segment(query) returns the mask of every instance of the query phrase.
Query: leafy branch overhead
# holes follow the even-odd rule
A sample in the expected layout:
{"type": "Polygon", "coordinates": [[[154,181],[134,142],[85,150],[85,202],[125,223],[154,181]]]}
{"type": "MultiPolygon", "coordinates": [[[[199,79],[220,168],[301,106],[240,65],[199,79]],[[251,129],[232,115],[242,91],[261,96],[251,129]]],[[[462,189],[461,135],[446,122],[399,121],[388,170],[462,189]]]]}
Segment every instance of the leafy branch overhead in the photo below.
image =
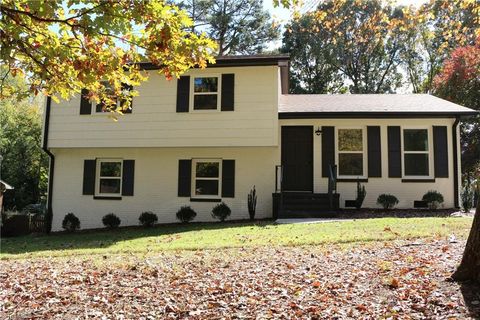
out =
{"type": "Polygon", "coordinates": [[[185,12],[174,6],[161,1],[109,1],[97,0],[85,2],[81,0],[53,1],[5,0],[0,5],[2,19],[0,19],[1,63],[7,66],[8,71],[2,75],[1,96],[8,97],[15,93],[13,87],[3,80],[9,75],[23,74],[28,76],[31,91],[51,96],[55,100],[70,98],[85,88],[89,90],[89,98],[97,102],[102,101],[115,110],[115,96],[126,102],[138,93],[134,91],[122,90],[122,83],[135,86],[146,80],[149,74],[140,70],[137,63],[144,61],[149,61],[158,66],[160,72],[168,79],[178,76],[193,66],[206,67],[208,62],[215,62],[212,53],[217,45],[205,35],[190,32],[188,28],[192,25],[192,21],[185,12]]]}

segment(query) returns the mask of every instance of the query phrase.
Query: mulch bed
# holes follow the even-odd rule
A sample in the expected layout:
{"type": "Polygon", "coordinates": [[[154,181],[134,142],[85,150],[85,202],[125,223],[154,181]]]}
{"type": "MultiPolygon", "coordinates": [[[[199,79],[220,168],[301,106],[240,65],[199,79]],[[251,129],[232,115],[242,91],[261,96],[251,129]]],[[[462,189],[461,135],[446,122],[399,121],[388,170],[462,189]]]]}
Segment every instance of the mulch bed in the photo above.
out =
{"type": "Polygon", "coordinates": [[[480,287],[469,284],[458,284],[447,280],[460,260],[465,242],[451,243],[443,239],[409,242],[400,241],[349,246],[274,247],[176,252],[142,256],[116,256],[18,260],[3,260],[0,278],[0,319],[71,319],[75,318],[136,319],[230,319],[259,318],[290,319],[294,318],[333,319],[466,319],[480,317],[480,287]]]}
{"type": "Polygon", "coordinates": [[[448,217],[452,216],[452,213],[458,212],[458,210],[452,209],[439,209],[435,210],[423,209],[394,209],[390,210],[378,209],[362,209],[358,210],[352,209],[342,209],[337,211],[335,217],[349,219],[381,218],[386,217],[406,218],[413,217],[448,217]]]}

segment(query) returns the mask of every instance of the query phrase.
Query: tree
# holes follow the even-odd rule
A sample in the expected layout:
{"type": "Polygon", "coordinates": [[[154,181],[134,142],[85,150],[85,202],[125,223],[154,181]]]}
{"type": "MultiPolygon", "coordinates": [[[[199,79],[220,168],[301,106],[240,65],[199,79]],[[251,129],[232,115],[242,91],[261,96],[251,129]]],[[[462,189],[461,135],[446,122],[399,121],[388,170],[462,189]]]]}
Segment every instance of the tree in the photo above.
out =
{"type": "Polygon", "coordinates": [[[265,49],[268,42],[277,38],[279,28],[271,21],[269,13],[262,8],[262,1],[254,0],[188,0],[179,2],[180,7],[185,8],[194,21],[194,25],[193,30],[200,31],[205,31],[209,37],[216,41],[218,48],[217,53],[219,56],[235,54],[254,54],[262,52],[265,49]]]}
{"type": "Polygon", "coordinates": [[[431,0],[414,11],[410,8],[411,13],[409,17],[408,30],[408,36],[405,43],[405,48],[402,52],[403,65],[409,78],[414,93],[431,92],[433,88],[433,80],[440,70],[443,62],[455,47],[474,44],[475,38],[480,35],[480,2],[476,1],[462,0],[431,0]]]}
{"type": "MultiPolygon", "coordinates": [[[[434,86],[435,94],[443,98],[463,105],[476,110],[480,111],[480,35],[476,44],[458,48],[453,51],[450,57],[446,60],[440,73],[435,77],[434,86]]],[[[480,116],[478,115],[470,118],[462,120],[461,127],[462,163],[462,167],[467,176],[470,175],[480,169],[480,116]]]]}
{"type": "MultiPolygon", "coordinates": [[[[304,74],[302,81],[308,86],[308,76],[313,63],[318,62],[328,70],[341,75],[344,86],[349,86],[350,93],[379,93],[394,92],[402,83],[402,77],[398,67],[400,63],[400,54],[404,41],[406,25],[404,17],[404,13],[401,9],[392,7],[379,0],[372,1],[356,0],[341,0],[339,1],[326,1],[321,3],[316,11],[299,18],[293,22],[287,32],[297,32],[301,30],[301,37],[311,41],[303,43],[297,43],[300,47],[298,56],[302,58],[298,63],[298,69],[293,71],[300,75],[304,74]],[[307,60],[311,63],[304,64],[307,60]]],[[[284,37],[284,48],[292,47],[289,42],[299,35],[290,35],[286,33],[284,37]]],[[[324,79],[317,79],[321,83],[317,86],[322,92],[325,88],[324,79]]]]}
{"type": "MultiPolygon", "coordinates": [[[[15,208],[20,209],[31,203],[37,203],[44,199],[47,187],[47,173],[48,159],[41,149],[41,144],[42,128],[40,106],[43,99],[39,98],[26,97],[23,95],[16,95],[10,98],[4,98],[0,100],[0,153],[3,157],[1,174],[3,179],[15,187],[15,200],[6,204],[7,208],[11,209],[15,208]]],[[[25,80],[18,76],[14,78],[10,77],[5,79],[12,87],[16,87],[18,92],[24,92],[28,90],[25,80]]],[[[7,70],[2,70],[2,77],[7,70]]]]}
{"type": "Polygon", "coordinates": [[[290,91],[293,93],[302,93],[315,94],[340,92],[345,90],[340,72],[328,61],[329,56],[328,33],[316,24],[316,19],[311,15],[305,15],[296,19],[286,26],[286,30],[283,37],[283,43],[282,52],[290,53],[291,61],[290,84],[290,91]]]}
{"type": "MultiPolygon", "coordinates": [[[[137,85],[148,77],[138,66],[138,62],[149,61],[158,66],[160,72],[169,78],[179,75],[193,66],[205,67],[208,62],[213,62],[212,52],[216,45],[203,34],[192,33],[187,29],[193,23],[186,13],[175,6],[167,4],[163,1],[138,1],[122,0],[116,1],[94,0],[41,1],[29,0],[3,0],[0,5],[1,14],[0,27],[1,63],[8,68],[3,80],[9,75],[27,74],[29,89],[36,94],[41,92],[55,100],[60,98],[67,99],[80,92],[84,88],[89,90],[89,98],[98,102],[101,100],[113,109],[116,105],[114,95],[128,102],[136,92],[122,89],[122,83],[129,85],[137,85]]],[[[10,97],[15,89],[2,80],[1,89],[1,97],[10,97]]]]}

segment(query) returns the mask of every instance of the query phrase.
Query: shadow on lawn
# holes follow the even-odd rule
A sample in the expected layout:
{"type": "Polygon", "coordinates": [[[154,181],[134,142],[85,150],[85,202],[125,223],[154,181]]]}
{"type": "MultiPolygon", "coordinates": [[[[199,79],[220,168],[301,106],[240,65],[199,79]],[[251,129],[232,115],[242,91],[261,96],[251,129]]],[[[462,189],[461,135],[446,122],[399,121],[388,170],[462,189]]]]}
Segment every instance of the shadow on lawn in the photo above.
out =
{"type": "Polygon", "coordinates": [[[480,319],[480,284],[476,284],[471,282],[463,282],[460,286],[461,291],[467,308],[469,312],[471,317],[475,319],[480,319]]]}
{"type": "Polygon", "coordinates": [[[139,226],[132,226],[122,227],[113,230],[101,229],[97,229],[81,230],[74,233],[57,232],[49,235],[35,234],[24,236],[1,239],[0,253],[5,254],[20,254],[51,250],[80,249],[87,249],[106,248],[119,242],[147,237],[164,236],[204,230],[222,230],[249,226],[264,227],[275,223],[271,220],[258,220],[253,222],[245,221],[231,221],[223,223],[200,223],[178,224],[168,224],[160,225],[150,228],[146,228],[139,226]]]}

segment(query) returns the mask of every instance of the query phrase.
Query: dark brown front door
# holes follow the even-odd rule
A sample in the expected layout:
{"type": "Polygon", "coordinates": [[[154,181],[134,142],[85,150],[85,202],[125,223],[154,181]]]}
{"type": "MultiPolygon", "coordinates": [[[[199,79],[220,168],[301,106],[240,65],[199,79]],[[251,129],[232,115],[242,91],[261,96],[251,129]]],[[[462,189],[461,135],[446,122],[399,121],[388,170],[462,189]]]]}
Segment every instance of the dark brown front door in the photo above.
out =
{"type": "Polygon", "coordinates": [[[282,126],[281,137],[281,158],[283,169],[283,189],[286,191],[313,191],[313,126],[282,126]]]}

